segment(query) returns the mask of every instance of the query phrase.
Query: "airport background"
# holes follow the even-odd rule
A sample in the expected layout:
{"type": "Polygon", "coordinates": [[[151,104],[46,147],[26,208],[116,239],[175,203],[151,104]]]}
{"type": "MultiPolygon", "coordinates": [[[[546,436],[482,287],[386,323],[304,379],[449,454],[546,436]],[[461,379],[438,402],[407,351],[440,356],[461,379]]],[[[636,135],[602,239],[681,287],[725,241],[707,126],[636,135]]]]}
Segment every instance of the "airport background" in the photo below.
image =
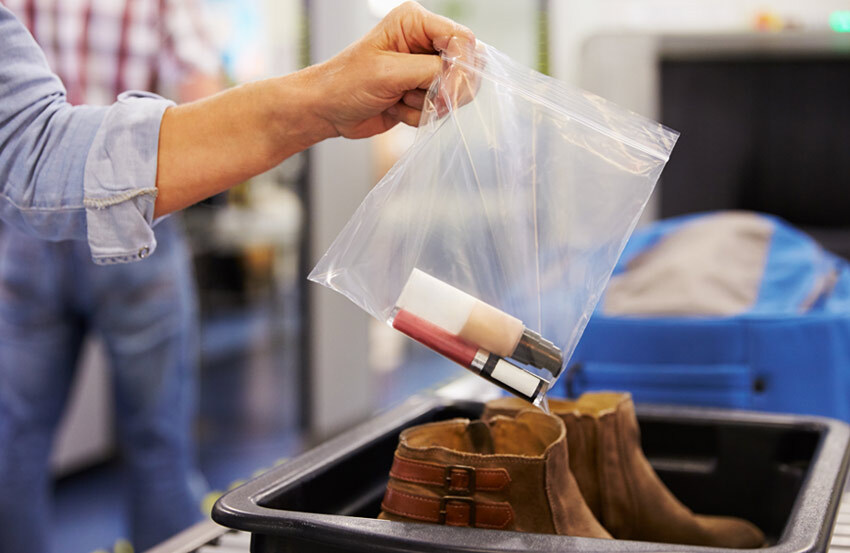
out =
{"type": "MultiPolygon", "coordinates": [[[[850,257],[850,195],[846,194],[850,115],[846,94],[850,85],[850,9],[845,2],[614,0],[423,0],[423,6],[468,25],[477,36],[523,64],[589,90],[682,132],[682,137],[642,223],[679,214],[720,209],[747,209],[777,214],[806,231],[839,256],[850,257]],[[788,172],[786,150],[793,143],[801,172],[788,172]],[[766,126],[779,118],[785,125],[766,126]]],[[[187,210],[182,219],[189,234],[200,295],[202,352],[196,437],[201,471],[214,490],[223,490],[420,391],[433,388],[464,374],[462,370],[373,320],[342,297],[305,280],[305,276],[362,199],[412,142],[415,130],[400,127],[382,136],[362,141],[329,140],[223,195],[187,210]]],[[[228,83],[236,84],[291,71],[329,57],[368,30],[398,2],[386,0],[204,0],[228,83]]],[[[108,547],[127,533],[121,513],[108,378],[101,344],[94,340],[89,345],[56,445],[53,462],[56,496],[54,543],[58,551],[85,552],[108,547]]]]}

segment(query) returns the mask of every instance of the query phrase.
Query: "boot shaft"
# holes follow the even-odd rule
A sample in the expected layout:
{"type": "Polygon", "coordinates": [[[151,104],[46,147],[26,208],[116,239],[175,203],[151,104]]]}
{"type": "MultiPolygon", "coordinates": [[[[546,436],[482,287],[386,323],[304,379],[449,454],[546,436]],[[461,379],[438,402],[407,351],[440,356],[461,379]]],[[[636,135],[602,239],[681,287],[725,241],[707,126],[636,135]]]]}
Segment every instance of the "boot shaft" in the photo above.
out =
{"type": "MultiPolygon", "coordinates": [[[[564,422],[567,433],[571,471],[588,506],[596,519],[618,539],[639,539],[640,531],[634,527],[641,523],[639,490],[651,489],[656,503],[660,496],[656,492],[662,485],[642,454],[639,429],[630,393],[592,392],[583,394],[578,400],[548,399],[550,411],[564,422]]],[[[521,406],[523,402],[517,398],[501,398],[487,404],[484,416],[485,420],[494,413],[507,413],[521,406]]],[[[664,503],[669,498],[663,495],[664,503]]]]}
{"type": "Polygon", "coordinates": [[[607,533],[593,520],[583,501],[569,469],[564,426],[559,419],[537,411],[519,413],[515,418],[494,417],[487,423],[462,419],[429,424],[405,430],[401,435],[382,508],[382,518],[533,532],[607,537],[607,533]]]}
{"type": "MultiPolygon", "coordinates": [[[[582,495],[595,518],[602,521],[602,501],[598,468],[600,461],[600,446],[598,442],[598,421],[593,412],[588,413],[581,410],[577,400],[555,399],[548,399],[550,412],[564,423],[567,439],[569,466],[582,495]]],[[[528,403],[516,397],[504,397],[487,403],[481,420],[488,420],[498,415],[511,416],[528,407],[528,403]]]]}
{"type": "MultiPolygon", "coordinates": [[[[764,540],[762,532],[749,522],[731,517],[715,517],[695,514],[677,499],[662,482],[643,453],[638,423],[630,393],[596,392],[584,394],[575,401],[549,399],[550,410],[564,422],[569,444],[569,464],[588,506],[594,515],[613,536],[620,539],[739,548],[762,547],[764,540]]],[[[515,398],[503,398],[487,404],[484,419],[495,413],[509,413],[520,405],[515,398]]]]}

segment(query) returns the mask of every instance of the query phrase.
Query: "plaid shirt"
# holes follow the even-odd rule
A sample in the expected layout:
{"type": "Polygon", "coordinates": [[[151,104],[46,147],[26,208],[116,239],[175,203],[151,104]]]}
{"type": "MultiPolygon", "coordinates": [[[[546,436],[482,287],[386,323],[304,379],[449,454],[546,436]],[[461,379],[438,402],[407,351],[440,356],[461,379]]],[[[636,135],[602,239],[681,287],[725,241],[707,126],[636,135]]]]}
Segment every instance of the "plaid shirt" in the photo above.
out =
{"type": "Polygon", "coordinates": [[[214,76],[219,69],[219,56],[212,44],[199,0],[0,0],[25,24],[44,51],[51,69],[60,77],[68,92],[68,101],[74,104],[106,105],[114,102],[117,95],[126,90],[164,90],[171,94],[183,78],[195,72],[214,76]]]}

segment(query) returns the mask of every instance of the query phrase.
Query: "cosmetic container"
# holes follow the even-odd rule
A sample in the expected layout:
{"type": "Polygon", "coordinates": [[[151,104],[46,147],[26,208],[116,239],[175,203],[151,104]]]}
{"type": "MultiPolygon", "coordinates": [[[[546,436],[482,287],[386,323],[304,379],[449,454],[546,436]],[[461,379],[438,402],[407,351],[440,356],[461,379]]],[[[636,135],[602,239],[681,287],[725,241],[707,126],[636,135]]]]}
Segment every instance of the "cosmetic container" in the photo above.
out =
{"type": "Polygon", "coordinates": [[[403,309],[398,309],[393,315],[391,325],[396,329],[424,345],[506,390],[536,405],[541,402],[548,387],[546,380],[520,367],[485,349],[403,309]]]}
{"type": "Polygon", "coordinates": [[[421,270],[414,268],[395,306],[432,323],[457,336],[501,357],[509,357],[519,362],[548,370],[556,378],[562,370],[563,357],[560,349],[537,333],[525,327],[522,321],[436,278],[421,270]]]}

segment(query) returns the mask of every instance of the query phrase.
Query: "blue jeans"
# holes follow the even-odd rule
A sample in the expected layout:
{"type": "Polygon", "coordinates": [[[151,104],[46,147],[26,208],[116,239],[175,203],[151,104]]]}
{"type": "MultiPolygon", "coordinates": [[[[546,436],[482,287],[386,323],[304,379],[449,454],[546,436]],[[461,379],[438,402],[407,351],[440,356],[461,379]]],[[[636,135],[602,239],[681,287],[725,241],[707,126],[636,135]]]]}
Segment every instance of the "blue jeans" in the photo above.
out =
{"type": "Polygon", "coordinates": [[[26,235],[5,224],[0,229],[0,551],[41,553],[50,550],[50,482],[48,459],[55,431],[67,399],[84,336],[89,331],[100,333],[106,346],[111,372],[118,440],[126,467],[132,538],[137,551],[148,548],[200,519],[191,427],[194,418],[198,358],[197,301],[190,256],[177,220],[171,217],[155,228],[159,246],[153,256],[133,264],[95,266],[86,242],[46,242],[26,235]]]}

